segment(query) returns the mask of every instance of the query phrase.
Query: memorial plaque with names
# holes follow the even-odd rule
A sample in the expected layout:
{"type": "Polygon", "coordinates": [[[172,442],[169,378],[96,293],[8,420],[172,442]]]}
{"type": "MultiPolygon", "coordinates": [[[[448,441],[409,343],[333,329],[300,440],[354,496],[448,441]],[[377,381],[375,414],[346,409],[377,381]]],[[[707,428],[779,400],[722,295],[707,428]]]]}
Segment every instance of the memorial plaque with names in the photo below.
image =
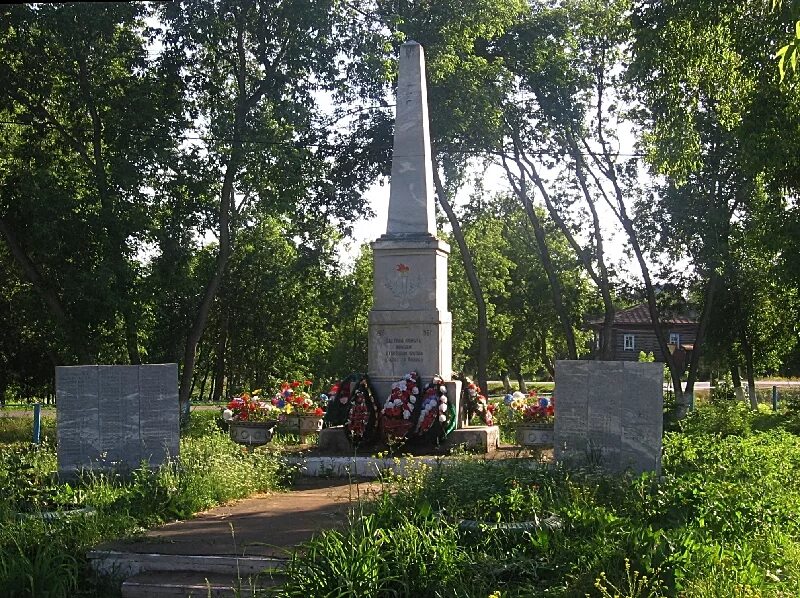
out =
{"type": "Polygon", "coordinates": [[[56,368],[57,421],[59,475],[70,476],[82,470],[96,469],[126,472],[135,469],[145,462],[154,467],[164,463],[169,456],[177,456],[179,448],[179,416],[176,363],[133,366],[73,366],[56,368]]]}
{"type": "Polygon", "coordinates": [[[554,432],[555,458],[576,465],[596,465],[612,472],[632,471],[636,473],[660,470],[663,423],[663,364],[613,361],[560,361],[556,363],[555,388],[556,414],[554,432]]]}

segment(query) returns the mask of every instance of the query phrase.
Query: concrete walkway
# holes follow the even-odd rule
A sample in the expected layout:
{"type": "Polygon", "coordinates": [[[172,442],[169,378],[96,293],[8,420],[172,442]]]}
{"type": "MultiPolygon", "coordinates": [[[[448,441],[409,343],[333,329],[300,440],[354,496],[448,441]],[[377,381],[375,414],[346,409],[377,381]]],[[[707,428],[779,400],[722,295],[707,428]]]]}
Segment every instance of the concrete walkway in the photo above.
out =
{"type": "Polygon", "coordinates": [[[140,537],[101,544],[88,554],[94,570],[122,581],[122,595],[127,597],[148,596],[219,596],[242,595],[242,580],[257,576],[265,570],[273,571],[268,575],[262,575],[257,587],[261,588],[279,583],[280,571],[295,548],[322,530],[343,528],[350,515],[358,516],[363,501],[372,498],[380,492],[380,484],[373,482],[352,482],[339,478],[308,478],[302,477],[289,492],[258,495],[200,513],[191,519],[167,524],[149,531],[140,537]]]}
{"type": "Polygon", "coordinates": [[[365,499],[375,495],[381,484],[371,483],[350,484],[346,479],[305,478],[300,478],[290,492],[258,495],[200,513],[191,519],[168,524],[146,532],[142,537],[104,544],[97,549],[141,553],[180,555],[268,556],[286,559],[295,546],[310,539],[318,531],[342,526],[347,520],[348,513],[359,508],[358,498],[365,499]]]}

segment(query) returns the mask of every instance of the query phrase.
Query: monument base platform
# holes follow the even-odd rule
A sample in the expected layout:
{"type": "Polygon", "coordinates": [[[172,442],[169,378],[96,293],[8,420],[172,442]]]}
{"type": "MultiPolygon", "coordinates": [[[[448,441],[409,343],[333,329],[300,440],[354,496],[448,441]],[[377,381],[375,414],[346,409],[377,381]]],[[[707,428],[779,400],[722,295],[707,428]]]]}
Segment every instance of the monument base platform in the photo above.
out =
{"type": "MultiPolygon", "coordinates": [[[[448,451],[461,446],[468,451],[487,454],[495,452],[498,448],[500,443],[499,426],[475,426],[453,430],[439,448],[429,447],[430,452],[427,451],[425,445],[416,444],[412,441],[410,445],[413,453],[418,455],[433,454],[445,455],[448,451]]],[[[341,455],[351,453],[355,450],[348,441],[343,425],[322,429],[319,434],[317,450],[322,454],[341,455]]],[[[365,450],[379,450],[384,446],[380,443],[368,445],[365,450]]]]}
{"type": "Polygon", "coordinates": [[[454,448],[458,446],[462,446],[467,450],[473,452],[492,453],[498,449],[500,442],[499,426],[475,426],[457,429],[450,433],[445,441],[445,445],[450,448],[454,448]]]}

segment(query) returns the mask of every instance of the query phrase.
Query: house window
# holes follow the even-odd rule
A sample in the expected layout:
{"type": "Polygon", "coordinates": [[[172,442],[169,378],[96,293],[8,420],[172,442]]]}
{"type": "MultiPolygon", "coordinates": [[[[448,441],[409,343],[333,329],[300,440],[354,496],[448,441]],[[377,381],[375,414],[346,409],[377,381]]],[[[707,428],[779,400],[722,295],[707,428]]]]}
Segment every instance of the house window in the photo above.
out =
{"type": "Polygon", "coordinates": [[[669,340],[669,344],[673,344],[677,347],[681,346],[680,345],[680,334],[678,333],[670,333],[669,340]]]}
{"type": "Polygon", "coordinates": [[[632,351],[635,350],[635,335],[631,334],[624,334],[624,350],[628,351],[628,350],[632,351]]]}

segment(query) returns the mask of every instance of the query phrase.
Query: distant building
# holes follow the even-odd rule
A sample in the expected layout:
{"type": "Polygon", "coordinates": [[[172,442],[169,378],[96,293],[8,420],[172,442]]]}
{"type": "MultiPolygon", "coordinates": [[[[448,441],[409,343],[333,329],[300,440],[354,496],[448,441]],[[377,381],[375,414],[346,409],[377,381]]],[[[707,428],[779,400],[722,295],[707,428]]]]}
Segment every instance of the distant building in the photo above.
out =
{"type": "MultiPolygon", "coordinates": [[[[617,311],[610,331],[604,330],[603,317],[589,320],[589,328],[594,331],[593,351],[596,355],[602,345],[602,339],[609,333],[612,337],[613,355],[610,359],[624,361],[637,361],[641,352],[654,354],[656,361],[665,362],[664,357],[659,347],[647,304],[643,304],[617,311]]],[[[669,346],[680,365],[687,366],[696,340],[698,321],[694,315],[662,313],[661,318],[662,327],[669,346]]]]}

